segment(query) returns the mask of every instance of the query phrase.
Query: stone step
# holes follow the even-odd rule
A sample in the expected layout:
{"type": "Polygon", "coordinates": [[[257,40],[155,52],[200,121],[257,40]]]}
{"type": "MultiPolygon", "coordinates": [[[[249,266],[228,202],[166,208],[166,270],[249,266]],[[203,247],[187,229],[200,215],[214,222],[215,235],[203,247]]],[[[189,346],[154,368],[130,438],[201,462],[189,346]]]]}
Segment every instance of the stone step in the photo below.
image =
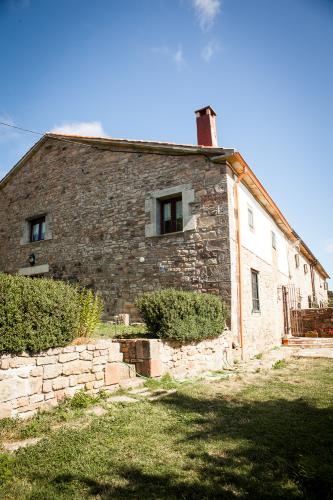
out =
{"type": "Polygon", "coordinates": [[[303,337],[299,337],[297,338],[296,337],[292,338],[284,339],[283,344],[283,345],[302,348],[324,348],[333,347],[333,339],[331,338],[319,338],[303,337]]]}
{"type": "Polygon", "coordinates": [[[137,377],[138,378],[129,378],[121,380],[120,379],[119,385],[121,389],[128,389],[142,387],[144,384],[146,379],[137,377]]]}

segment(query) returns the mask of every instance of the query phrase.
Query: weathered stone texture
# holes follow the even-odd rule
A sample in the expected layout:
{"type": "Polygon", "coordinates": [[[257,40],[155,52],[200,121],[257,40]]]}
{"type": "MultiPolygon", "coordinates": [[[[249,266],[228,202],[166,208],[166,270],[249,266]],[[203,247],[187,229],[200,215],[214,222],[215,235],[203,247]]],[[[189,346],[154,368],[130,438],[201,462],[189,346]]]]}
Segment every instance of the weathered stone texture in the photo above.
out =
{"type": "Polygon", "coordinates": [[[232,366],[233,358],[231,332],[226,330],[223,335],[216,338],[206,340],[199,342],[192,342],[184,344],[177,341],[157,340],[158,339],[145,340],[141,339],[121,340],[121,348],[124,355],[124,361],[135,365],[138,373],[145,376],[158,377],[166,373],[169,373],[176,378],[180,378],[191,377],[208,370],[218,370],[232,366]]]}
{"type": "Polygon", "coordinates": [[[225,167],[211,162],[203,155],[152,154],[130,150],[118,152],[87,147],[77,144],[65,144],[50,138],[11,179],[1,190],[0,207],[1,228],[0,233],[0,270],[15,274],[19,268],[28,266],[27,259],[32,251],[36,257],[36,264],[49,264],[49,277],[66,279],[99,290],[104,297],[107,317],[117,313],[131,313],[132,320],[136,313],[133,304],[137,295],[142,292],[171,286],[220,294],[229,304],[230,300],[230,267],[227,194],[225,167]],[[145,237],[145,226],[149,221],[150,214],[145,211],[145,200],[152,192],[180,184],[191,185],[196,197],[189,207],[197,222],[195,229],[173,234],[149,237],[145,237]],[[45,213],[50,215],[52,239],[39,242],[20,244],[26,219],[45,213]]]}
{"type": "Polygon", "coordinates": [[[116,388],[120,380],[130,377],[129,368],[125,365],[125,370],[121,368],[122,355],[120,351],[120,345],[110,340],[102,340],[92,344],[52,349],[35,356],[24,355],[18,356],[5,355],[0,358],[0,418],[18,416],[26,419],[39,409],[44,409],[55,405],[64,398],[73,396],[78,390],[83,389],[96,392],[103,387],[109,387],[112,383],[116,388]],[[119,367],[119,376],[116,381],[110,380],[107,368],[112,365],[111,360],[115,361],[115,365],[119,367]],[[94,365],[96,359],[98,364],[94,365]]]}

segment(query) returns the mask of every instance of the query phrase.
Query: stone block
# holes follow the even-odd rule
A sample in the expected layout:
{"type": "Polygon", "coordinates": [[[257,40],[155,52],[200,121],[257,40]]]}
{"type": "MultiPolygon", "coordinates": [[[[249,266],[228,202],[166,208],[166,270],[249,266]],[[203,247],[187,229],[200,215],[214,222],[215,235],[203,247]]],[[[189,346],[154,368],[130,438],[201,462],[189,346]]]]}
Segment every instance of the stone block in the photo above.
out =
{"type": "MultiPolygon", "coordinates": [[[[54,399],[56,402],[55,393],[52,391],[48,392],[47,392],[44,397],[46,402],[46,400],[54,399]]],[[[49,380],[48,383],[50,382],[49,380]]]]}
{"type": "Polygon", "coordinates": [[[34,377],[29,379],[30,387],[30,395],[42,392],[43,378],[41,377],[34,377]]]}
{"type": "Polygon", "coordinates": [[[9,358],[5,358],[0,361],[0,364],[1,370],[8,370],[6,369],[10,368],[10,360],[9,358]]]}
{"type": "Polygon", "coordinates": [[[45,365],[44,367],[43,378],[46,379],[52,379],[57,377],[62,374],[63,368],[63,367],[61,364],[57,363],[58,364],[50,365],[45,365]]]}
{"type": "Polygon", "coordinates": [[[58,356],[38,356],[36,360],[37,361],[37,365],[43,365],[52,364],[56,364],[58,360],[58,356]]]}
{"type": "Polygon", "coordinates": [[[121,379],[121,365],[117,363],[108,363],[105,368],[105,385],[109,385],[118,384],[121,379]]]}
{"type": "Polygon", "coordinates": [[[19,407],[27,406],[29,403],[29,398],[26,396],[19,398],[16,400],[16,406],[19,407]]]}
{"type": "Polygon", "coordinates": [[[86,345],[77,345],[75,348],[75,352],[77,352],[81,353],[85,351],[86,351],[86,345]]]}
{"type": "Polygon", "coordinates": [[[44,399],[44,394],[37,394],[30,396],[29,401],[30,404],[36,404],[42,402],[44,399]]]}
{"type": "Polygon", "coordinates": [[[63,374],[66,375],[72,375],[89,372],[91,367],[91,362],[82,360],[75,360],[65,363],[63,366],[63,374]]]}
{"type": "Polygon", "coordinates": [[[62,389],[63,389],[69,386],[69,377],[58,377],[52,381],[52,389],[55,391],[62,389]]]}
{"type": "Polygon", "coordinates": [[[104,380],[98,380],[93,383],[93,388],[100,388],[104,386],[104,380]]]}
{"type": "Polygon", "coordinates": [[[42,389],[43,393],[50,393],[48,392],[52,391],[52,387],[53,381],[51,380],[47,380],[43,382],[42,389]]]}
{"type": "Polygon", "coordinates": [[[85,350],[85,351],[80,352],[79,359],[83,360],[87,360],[89,361],[93,359],[93,353],[90,351],[85,350]]]}
{"type": "Polygon", "coordinates": [[[93,373],[86,373],[75,376],[77,377],[77,382],[78,384],[85,383],[93,381],[97,380],[96,379],[96,375],[93,373]]]}
{"type": "Polygon", "coordinates": [[[36,366],[34,367],[33,367],[30,373],[30,375],[34,377],[37,376],[42,376],[43,374],[43,370],[44,370],[43,366],[36,366]]]}
{"type": "Polygon", "coordinates": [[[93,365],[102,364],[106,364],[108,361],[108,357],[107,355],[105,356],[98,356],[94,357],[93,362],[92,360],[93,365]]]}
{"type": "Polygon", "coordinates": [[[73,346],[68,346],[63,348],[63,353],[70,353],[75,351],[76,347],[76,346],[71,345],[73,346]]]}
{"type": "Polygon", "coordinates": [[[69,353],[64,353],[59,355],[59,362],[62,363],[68,362],[77,359],[79,359],[79,353],[77,352],[67,352],[69,353]]]}
{"type": "Polygon", "coordinates": [[[12,408],[10,404],[6,403],[7,404],[1,404],[0,407],[0,419],[6,418],[10,418],[12,415],[12,408]]]}
{"type": "MultiPolygon", "coordinates": [[[[21,397],[26,396],[29,392],[29,385],[27,380],[22,379],[15,377],[16,378],[11,378],[0,381],[0,403],[3,403],[21,397]]],[[[0,404],[0,408],[3,405],[0,404]]]]}

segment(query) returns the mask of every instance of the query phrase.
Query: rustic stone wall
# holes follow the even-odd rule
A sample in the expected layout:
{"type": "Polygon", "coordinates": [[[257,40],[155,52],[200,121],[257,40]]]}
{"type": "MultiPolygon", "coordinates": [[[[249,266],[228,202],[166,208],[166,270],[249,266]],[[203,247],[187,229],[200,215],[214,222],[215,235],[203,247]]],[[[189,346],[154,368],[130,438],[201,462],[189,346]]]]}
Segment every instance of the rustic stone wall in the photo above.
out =
{"type": "Polygon", "coordinates": [[[121,351],[124,355],[124,360],[129,363],[135,364],[137,372],[142,375],[152,377],[157,377],[162,375],[168,373],[177,378],[183,378],[195,376],[205,371],[214,370],[220,370],[233,364],[233,357],[231,332],[226,330],[223,335],[216,338],[209,339],[199,342],[190,342],[185,344],[177,341],[172,341],[157,339],[139,339],[121,340],[121,351]]]}
{"type": "Polygon", "coordinates": [[[123,151],[113,152],[106,145],[99,149],[50,139],[38,150],[1,190],[0,203],[0,272],[17,273],[20,268],[29,267],[28,258],[32,252],[36,257],[36,265],[48,270],[45,276],[77,282],[102,293],[105,303],[106,318],[118,313],[131,313],[132,321],[137,316],[133,304],[138,293],[172,286],[183,289],[217,293],[230,305],[230,252],[228,224],[228,209],[225,166],[212,163],[204,154],[151,154],[128,146],[123,151]],[[190,230],[166,235],[145,236],[145,227],[151,223],[151,216],[145,204],[151,193],[177,185],[185,185],[194,192],[194,199],[189,203],[190,215],[195,223],[190,230]],[[40,242],[28,243],[25,238],[27,219],[47,214],[47,231],[49,239],[40,242]]]}
{"type": "Polygon", "coordinates": [[[32,416],[38,409],[46,409],[57,405],[60,400],[74,395],[79,389],[84,389],[91,393],[95,393],[102,389],[113,390],[117,389],[120,381],[136,376],[134,367],[129,367],[121,363],[123,359],[123,355],[120,350],[120,343],[109,340],[100,340],[94,343],[50,349],[35,356],[31,356],[25,353],[19,356],[11,355],[1,355],[0,360],[0,418],[19,416],[25,418],[32,416]]]}
{"type": "Polygon", "coordinates": [[[318,308],[313,309],[306,309],[294,311],[291,311],[291,315],[296,317],[300,320],[302,325],[303,335],[309,332],[317,333],[319,337],[333,337],[333,308],[318,308]]]}

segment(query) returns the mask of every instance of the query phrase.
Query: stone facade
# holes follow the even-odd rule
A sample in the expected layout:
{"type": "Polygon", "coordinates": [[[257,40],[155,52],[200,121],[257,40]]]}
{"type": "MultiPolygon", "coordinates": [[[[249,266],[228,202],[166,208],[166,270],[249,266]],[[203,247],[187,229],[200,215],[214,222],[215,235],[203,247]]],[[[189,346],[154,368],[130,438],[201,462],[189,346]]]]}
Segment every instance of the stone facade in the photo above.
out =
{"type": "Polygon", "coordinates": [[[177,341],[160,340],[156,339],[145,340],[141,339],[121,340],[121,351],[124,355],[124,360],[129,363],[134,364],[138,373],[145,376],[155,377],[168,373],[177,378],[181,378],[192,377],[208,370],[220,370],[233,365],[233,352],[232,347],[231,332],[227,330],[219,337],[198,342],[181,343],[177,341]]]}
{"type": "Polygon", "coordinates": [[[65,143],[60,137],[46,136],[0,186],[0,272],[41,275],[80,284],[100,292],[104,300],[106,317],[129,313],[132,321],[139,319],[134,304],[137,294],[168,287],[218,294],[230,308],[229,324],[235,345],[240,345],[240,331],[243,327],[243,355],[250,356],[281,343],[284,332],[282,286],[295,287],[298,291],[300,308],[308,307],[309,296],[322,306],[327,304],[326,273],[312,254],[297,247],[297,236],[252,173],[247,180],[238,183],[240,206],[236,207],[235,192],[236,178],[250,171],[237,153],[219,148],[173,145],[120,140],[72,138],[65,143]],[[167,234],[159,234],[159,202],[173,195],[182,196],[183,230],[167,234]],[[45,215],[46,223],[45,240],[31,243],[29,239],[29,220],[45,215]],[[251,269],[259,273],[260,313],[252,312],[251,269]],[[249,207],[253,214],[255,227],[249,229],[247,221],[249,207]],[[31,267],[27,262],[32,253],[37,263],[31,267]],[[271,246],[272,232],[276,239],[276,249],[271,246]],[[299,265],[295,267],[295,254],[299,255],[299,265]],[[240,318],[241,304],[243,309],[242,322],[240,318]],[[241,265],[237,262],[240,253],[241,265]]]}
{"type": "Polygon", "coordinates": [[[1,227],[0,232],[0,271],[25,274],[29,269],[28,258],[32,252],[36,258],[36,270],[44,265],[44,276],[76,282],[101,292],[104,298],[106,317],[118,313],[129,313],[135,318],[134,300],[139,293],[160,288],[171,287],[217,293],[230,305],[230,262],[228,224],[228,210],[225,166],[211,163],[205,154],[193,154],[191,149],[182,155],[169,152],[153,154],[132,147],[116,152],[107,147],[96,149],[79,144],[66,144],[49,138],[1,189],[0,206],[1,227]],[[158,191],[171,189],[178,185],[186,186],[186,192],[193,193],[185,199],[189,222],[184,231],[165,235],[145,235],[151,224],[151,200],[158,191]],[[43,214],[47,217],[46,222],[48,239],[31,243],[25,239],[27,220],[43,214]]]}

